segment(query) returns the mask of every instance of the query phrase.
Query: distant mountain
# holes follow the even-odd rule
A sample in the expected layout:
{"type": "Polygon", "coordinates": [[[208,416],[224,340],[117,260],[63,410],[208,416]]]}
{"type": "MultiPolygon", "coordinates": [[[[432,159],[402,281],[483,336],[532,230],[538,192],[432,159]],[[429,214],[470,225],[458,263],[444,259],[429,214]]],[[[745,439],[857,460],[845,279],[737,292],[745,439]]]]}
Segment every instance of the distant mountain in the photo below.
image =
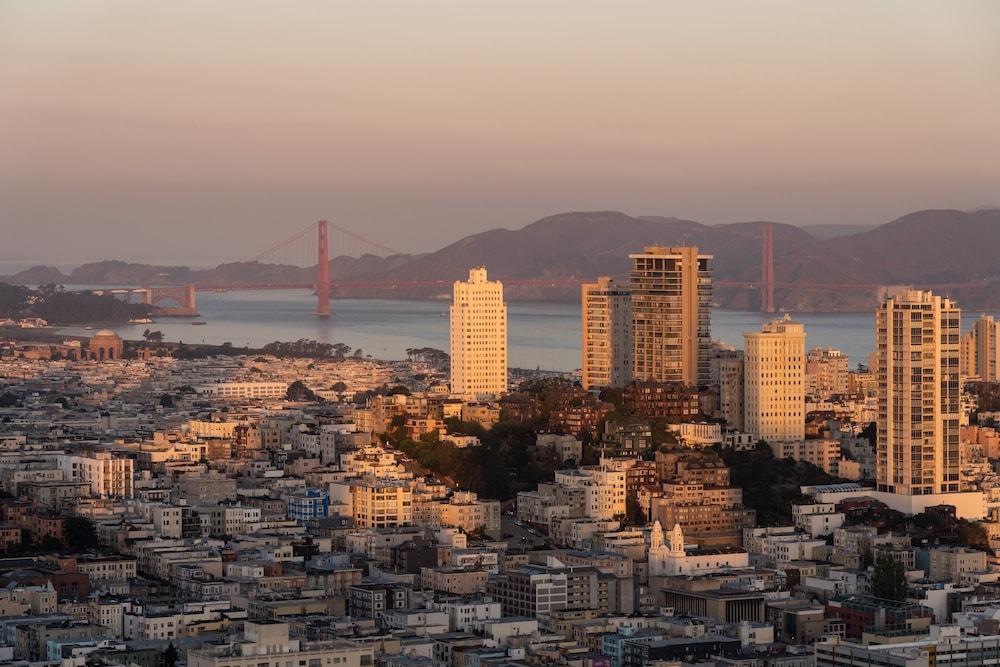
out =
{"type": "MultiPolygon", "coordinates": [[[[519,280],[581,280],[603,275],[624,276],[628,271],[628,254],[649,245],[695,245],[714,256],[714,275],[717,281],[758,282],[760,275],[760,241],[763,222],[745,222],[711,226],[679,218],[652,216],[633,217],[617,211],[563,213],[545,218],[517,230],[495,229],[465,237],[431,254],[360,258],[338,257],[331,260],[331,279],[336,283],[390,283],[393,288],[350,288],[350,296],[429,298],[450,296],[449,281],[465,278],[469,267],[486,264],[491,276],[508,280],[505,293],[514,300],[578,300],[579,287],[514,284],[519,280]]],[[[876,293],[850,288],[854,285],[933,284],[958,299],[963,307],[977,309],[1000,308],[1000,209],[985,208],[977,211],[933,210],[914,212],[882,226],[839,235],[773,222],[775,282],[802,285],[845,285],[828,289],[778,288],[775,295],[778,307],[795,311],[868,311],[876,304],[876,293]]],[[[50,267],[38,267],[7,277],[7,282],[134,285],[194,282],[203,285],[311,283],[315,269],[281,265],[233,263],[202,271],[181,267],[161,267],[113,261],[83,265],[66,275],[50,267]]],[[[756,308],[760,301],[758,291],[717,286],[714,297],[722,307],[756,308]]]]}
{"type": "Polygon", "coordinates": [[[835,224],[834,224],[817,224],[813,225],[806,225],[799,227],[818,239],[827,239],[863,233],[875,229],[878,225],[835,224]]]}

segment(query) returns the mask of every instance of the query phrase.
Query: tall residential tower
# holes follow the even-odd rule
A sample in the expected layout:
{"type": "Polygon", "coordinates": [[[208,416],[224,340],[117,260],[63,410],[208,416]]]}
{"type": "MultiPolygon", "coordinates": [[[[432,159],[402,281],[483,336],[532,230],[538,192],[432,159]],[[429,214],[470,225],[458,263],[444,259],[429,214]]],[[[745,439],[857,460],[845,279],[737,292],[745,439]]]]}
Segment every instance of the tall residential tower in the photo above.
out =
{"type": "Polygon", "coordinates": [[[971,365],[975,375],[981,380],[987,382],[997,382],[1000,378],[1000,323],[996,322],[993,316],[982,315],[974,324],[969,333],[974,349],[971,355],[971,365]]]}
{"type": "Polygon", "coordinates": [[[802,441],[805,436],[805,332],[803,324],[794,322],[786,315],[784,319],[778,319],[763,325],[761,332],[748,332],[744,334],[744,390],[745,394],[744,417],[745,427],[755,438],[773,443],[802,441]]]}
{"type": "Polygon", "coordinates": [[[468,399],[482,399],[496,397],[507,391],[508,368],[507,345],[507,309],[503,296],[503,285],[498,281],[488,281],[485,267],[470,269],[468,282],[455,281],[453,291],[453,301],[450,313],[451,392],[468,399]]]}
{"type": "Polygon", "coordinates": [[[711,255],[699,254],[697,247],[669,247],[654,246],[645,248],[644,252],[630,255],[631,264],[630,285],[632,296],[632,356],[633,376],[635,380],[674,381],[695,385],[707,383],[710,373],[711,340],[710,335],[711,279],[711,255]]]}
{"type": "Polygon", "coordinates": [[[632,378],[631,353],[631,321],[630,292],[626,287],[618,285],[611,277],[599,277],[596,282],[583,284],[581,289],[582,323],[582,384],[585,389],[597,389],[609,387],[624,387],[632,378]]]}
{"type": "Polygon", "coordinates": [[[911,496],[958,492],[960,488],[960,370],[960,310],[952,300],[934,295],[929,291],[908,290],[884,299],[877,310],[877,331],[878,425],[876,474],[879,491],[911,496]]]}

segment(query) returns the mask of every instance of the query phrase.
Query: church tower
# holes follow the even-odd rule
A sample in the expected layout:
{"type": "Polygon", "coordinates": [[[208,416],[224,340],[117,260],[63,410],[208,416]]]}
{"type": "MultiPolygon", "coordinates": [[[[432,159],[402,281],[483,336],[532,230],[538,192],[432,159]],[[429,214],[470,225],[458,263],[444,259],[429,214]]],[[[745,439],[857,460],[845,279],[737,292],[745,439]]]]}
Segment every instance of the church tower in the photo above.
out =
{"type": "Polygon", "coordinates": [[[685,555],[684,544],[684,537],[682,529],[678,522],[674,526],[669,532],[667,536],[667,546],[668,552],[672,555],[681,556],[685,555]]]}

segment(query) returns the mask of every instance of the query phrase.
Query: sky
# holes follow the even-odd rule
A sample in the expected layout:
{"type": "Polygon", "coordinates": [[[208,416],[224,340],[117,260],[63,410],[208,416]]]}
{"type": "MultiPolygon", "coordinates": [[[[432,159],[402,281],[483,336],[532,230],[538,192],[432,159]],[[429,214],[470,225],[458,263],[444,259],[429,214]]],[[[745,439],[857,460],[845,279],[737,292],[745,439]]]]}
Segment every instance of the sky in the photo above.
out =
{"type": "Polygon", "coordinates": [[[899,0],[674,2],[669,0],[341,1],[172,0],[168,2],[0,0],[0,259],[70,262],[109,258],[205,262],[248,259],[317,219],[326,218],[387,246],[413,252],[432,250],[472,233],[497,227],[518,228],[547,215],[573,210],[608,210],[683,217],[711,224],[764,219],[795,224],[879,224],[919,208],[971,208],[1000,201],[1000,2],[899,0]]]}

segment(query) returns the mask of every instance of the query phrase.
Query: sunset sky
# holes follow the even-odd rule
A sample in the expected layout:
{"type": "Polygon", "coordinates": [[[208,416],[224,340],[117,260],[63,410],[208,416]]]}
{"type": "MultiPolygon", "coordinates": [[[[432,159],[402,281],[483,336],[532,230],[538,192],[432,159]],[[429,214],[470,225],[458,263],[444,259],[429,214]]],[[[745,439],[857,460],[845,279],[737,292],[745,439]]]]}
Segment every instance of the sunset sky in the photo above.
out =
{"type": "Polygon", "coordinates": [[[404,251],[425,251],[489,227],[520,227],[543,216],[569,210],[617,209],[632,214],[674,215],[711,223],[766,219],[796,224],[885,222],[915,209],[1000,204],[1000,1],[708,1],[457,1],[340,2],[0,0],[0,260],[84,261],[99,258],[225,260],[245,259],[322,217],[404,251]]]}

